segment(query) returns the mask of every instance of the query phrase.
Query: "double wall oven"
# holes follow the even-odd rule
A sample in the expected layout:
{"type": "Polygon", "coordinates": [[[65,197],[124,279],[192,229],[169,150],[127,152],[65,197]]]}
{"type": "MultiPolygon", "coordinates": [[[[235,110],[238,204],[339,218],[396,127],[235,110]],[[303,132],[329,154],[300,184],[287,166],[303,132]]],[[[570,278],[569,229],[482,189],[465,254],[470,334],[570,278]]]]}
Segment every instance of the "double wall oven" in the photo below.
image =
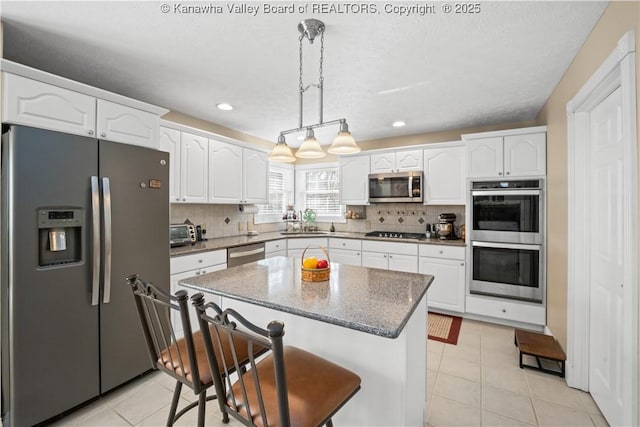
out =
{"type": "Polygon", "coordinates": [[[471,182],[471,195],[470,202],[471,226],[469,231],[472,251],[470,293],[537,302],[542,302],[544,298],[545,282],[545,261],[544,248],[545,232],[544,179],[530,179],[529,180],[491,181],[479,181],[471,182]]]}

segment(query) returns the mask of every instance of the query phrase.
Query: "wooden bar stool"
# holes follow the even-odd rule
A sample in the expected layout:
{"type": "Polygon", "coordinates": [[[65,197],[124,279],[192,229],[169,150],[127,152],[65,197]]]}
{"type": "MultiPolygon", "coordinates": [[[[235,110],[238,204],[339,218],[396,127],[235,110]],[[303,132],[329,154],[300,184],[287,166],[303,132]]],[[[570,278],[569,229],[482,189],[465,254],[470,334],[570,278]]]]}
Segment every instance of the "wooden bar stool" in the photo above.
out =
{"type": "Polygon", "coordinates": [[[307,427],[327,425],[332,426],[331,418],[360,388],[361,380],[358,375],[325,359],[295,347],[283,347],[284,323],[271,321],[265,330],[254,325],[232,309],[222,310],[213,302],[205,303],[203,294],[196,294],[191,298],[197,311],[201,330],[210,332],[202,335],[212,371],[223,371],[223,376],[214,380],[221,411],[230,414],[245,425],[258,427],[291,426],[307,427]],[[256,346],[263,346],[270,349],[260,361],[251,356],[247,366],[248,370],[240,375],[235,383],[231,382],[229,371],[242,372],[241,367],[235,360],[231,365],[221,356],[221,345],[226,339],[236,349],[242,340],[247,346],[247,354],[251,354],[256,346]]]}

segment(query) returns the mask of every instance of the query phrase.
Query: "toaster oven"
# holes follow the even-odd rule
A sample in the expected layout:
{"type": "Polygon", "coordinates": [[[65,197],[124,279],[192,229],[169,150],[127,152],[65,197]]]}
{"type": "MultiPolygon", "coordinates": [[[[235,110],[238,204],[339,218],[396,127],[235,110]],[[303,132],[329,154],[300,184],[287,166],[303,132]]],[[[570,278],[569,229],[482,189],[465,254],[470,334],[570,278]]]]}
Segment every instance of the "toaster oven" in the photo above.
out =
{"type": "Polygon", "coordinates": [[[170,247],[181,246],[191,244],[195,244],[196,240],[196,235],[195,226],[191,224],[171,224],[170,227],[170,247]]]}

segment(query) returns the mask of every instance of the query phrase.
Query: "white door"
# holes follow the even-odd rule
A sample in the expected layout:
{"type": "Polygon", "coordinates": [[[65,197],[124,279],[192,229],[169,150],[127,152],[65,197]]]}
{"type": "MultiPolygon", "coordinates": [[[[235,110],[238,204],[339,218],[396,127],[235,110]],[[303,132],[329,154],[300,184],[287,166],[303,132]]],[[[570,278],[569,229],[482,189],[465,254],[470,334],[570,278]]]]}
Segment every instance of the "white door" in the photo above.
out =
{"type": "Polygon", "coordinates": [[[462,146],[424,150],[425,188],[425,200],[424,204],[443,205],[465,205],[466,197],[466,149],[462,146]]]}
{"type": "Polygon", "coordinates": [[[419,272],[422,274],[429,274],[434,276],[434,280],[428,291],[428,297],[427,299],[429,307],[433,307],[458,312],[464,312],[465,288],[465,261],[456,260],[421,257],[419,263],[419,272]]]}
{"type": "Polygon", "coordinates": [[[229,204],[240,203],[242,196],[242,156],[243,148],[238,146],[210,139],[209,143],[208,198],[210,203],[227,203],[229,204]]]}
{"type": "Polygon", "coordinates": [[[180,185],[180,138],[181,136],[180,131],[173,129],[164,127],[160,127],[159,138],[159,142],[160,150],[168,152],[170,154],[169,159],[169,181],[169,199],[171,203],[177,202],[181,202],[180,185]]]}
{"type": "Polygon", "coordinates": [[[389,254],[388,263],[388,268],[389,270],[405,272],[416,273],[418,272],[418,265],[417,256],[411,255],[393,254],[389,254]]]}
{"type": "Polygon", "coordinates": [[[423,150],[413,150],[409,151],[401,151],[396,153],[395,158],[396,168],[396,172],[411,171],[421,171],[423,168],[423,150]]]}
{"type": "Polygon", "coordinates": [[[371,155],[370,162],[370,170],[372,174],[381,173],[386,173],[395,172],[395,153],[385,153],[383,154],[379,154],[371,155]]]}
{"type": "Polygon", "coordinates": [[[368,204],[368,176],[370,168],[370,156],[344,157],[339,160],[341,193],[341,203],[346,204],[361,205],[368,204]]]}
{"type": "Polygon", "coordinates": [[[504,172],[506,176],[534,176],[546,174],[546,133],[529,134],[506,136],[504,139],[504,172]]]}
{"type": "Polygon", "coordinates": [[[491,138],[484,138],[476,140],[467,141],[467,150],[468,178],[474,178],[499,177],[503,176],[503,137],[495,137],[491,138]]]}
{"type": "Polygon", "coordinates": [[[383,269],[388,270],[389,266],[388,254],[384,253],[372,252],[362,252],[362,265],[363,267],[383,269]]]}
{"type": "Polygon", "coordinates": [[[591,180],[590,219],[591,240],[590,249],[590,303],[589,388],[591,393],[610,425],[624,425],[624,381],[632,381],[623,368],[623,336],[625,315],[623,300],[623,268],[625,260],[623,228],[623,205],[621,110],[621,91],[619,87],[591,111],[590,120],[591,125],[588,155],[591,180]]]}
{"type": "Polygon", "coordinates": [[[181,176],[180,182],[181,186],[181,192],[183,201],[193,203],[206,203],[208,195],[207,188],[208,156],[208,139],[204,137],[182,132],[181,137],[181,166],[180,170],[181,176]]]}
{"type": "Polygon", "coordinates": [[[243,198],[242,202],[250,204],[268,203],[268,157],[267,153],[257,151],[248,149],[243,149],[243,198]]]}

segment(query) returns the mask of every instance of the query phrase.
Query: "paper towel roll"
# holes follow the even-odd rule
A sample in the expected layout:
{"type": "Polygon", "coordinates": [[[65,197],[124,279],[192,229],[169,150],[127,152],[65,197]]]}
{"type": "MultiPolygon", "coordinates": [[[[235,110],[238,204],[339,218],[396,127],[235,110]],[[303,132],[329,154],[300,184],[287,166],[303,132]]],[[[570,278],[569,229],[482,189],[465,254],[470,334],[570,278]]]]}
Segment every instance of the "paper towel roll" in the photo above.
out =
{"type": "Polygon", "coordinates": [[[239,212],[250,214],[253,214],[258,213],[259,210],[257,205],[252,205],[254,204],[248,205],[244,205],[240,204],[239,206],[238,204],[239,212]]]}

